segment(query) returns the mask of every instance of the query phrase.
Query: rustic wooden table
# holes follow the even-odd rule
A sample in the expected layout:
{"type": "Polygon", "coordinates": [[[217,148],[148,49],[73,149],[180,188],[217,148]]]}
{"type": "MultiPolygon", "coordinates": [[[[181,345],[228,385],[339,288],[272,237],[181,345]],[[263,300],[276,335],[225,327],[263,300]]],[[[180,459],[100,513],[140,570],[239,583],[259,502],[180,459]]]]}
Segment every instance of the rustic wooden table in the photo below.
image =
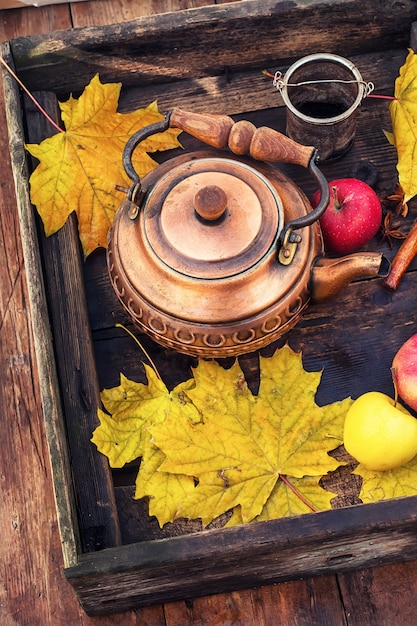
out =
{"type": "MultiPolygon", "coordinates": [[[[2,438],[0,461],[0,525],[2,536],[0,551],[0,623],[5,626],[80,624],[126,624],[182,626],[191,625],[298,625],[403,626],[414,625],[417,608],[417,560],[332,575],[321,576],[249,590],[154,606],[109,617],[88,618],[80,607],[72,589],[62,574],[62,557],[49,462],[41,411],[38,373],[36,366],[30,320],[27,311],[27,277],[24,266],[11,169],[8,154],[8,144],[4,106],[1,100],[0,111],[0,141],[3,159],[0,189],[0,244],[3,260],[0,266],[0,331],[1,379],[0,407],[2,438]]],[[[97,26],[125,21],[139,16],[212,4],[221,4],[222,0],[210,3],[206,0],[96,0],[39,8],[32,7],[0,11],[0,31],[3,42],[15,36],[38,34],[81,26],[97,26]]]]}

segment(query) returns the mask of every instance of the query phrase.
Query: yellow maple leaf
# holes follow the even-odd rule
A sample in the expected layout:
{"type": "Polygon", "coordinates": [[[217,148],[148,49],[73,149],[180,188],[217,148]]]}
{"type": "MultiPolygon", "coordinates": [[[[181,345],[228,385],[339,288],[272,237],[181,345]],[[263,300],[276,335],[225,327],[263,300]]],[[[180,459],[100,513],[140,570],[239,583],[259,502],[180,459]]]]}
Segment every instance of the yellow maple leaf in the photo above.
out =
{"type": "Polygon", "coordinates": [[[400,73],[395,82],[394,100],[390,103],[390,112],[393,129],[392,133],[385,132],[388,139],[396,148],[398,157],[397,168],[399,176],[399,182],[404,192],[404,203],[417,195],[417,55],[410,49],[405,62],[400,69],[400,73]]]}
{"type": "MultiPolygon", "coordinates": [[[[290,483],[294,488],[294,490],[288,488],[287,484],[281,480],[277,481],[270,496],[264,506],[260,515],[254,519],[255,522],[268,520],[282,517],[299,515],[311,512],[313,506],[315,510],[326,510],[331,508],[331,500],[337,495],[329,491],[319,488],[320,476],[307,476],[300,479],[291,478],[290,483]]],[[[232,516],[225,526],[231,526],[244,523],[240,506],[234,508],[232,516]]]]}
{"type": "Polygon", "coordinates": [[[100,426],[94,431],[92,440],[108,458],[112,467],[119,467],[139,456],[143,457],[136,481],[135,498],[149,497],[150,514],[156,516],[161,526],[179,517],[201,518],[204,526],[231,509],[233,513],[227,525],[330,508],[331,493],[322,489],[318,482],[322,475],[337,468],[341,464],[327,454],[342,442],[344,417],[352,401],[348,399],[321,407],[314,400],[322,372],[306,372],[303,368],[301,355],[286,346],[269,358],[260,357],[260,389],[255,397],[248,388],[243,373],[237,361],[227,370],[214,361],[200,361],[193,372],[194,377],[169,392],[151,368],[145,366],[148,384],[135,383],[121,376],[121,386],[101,392],[102,400],[107,412],[99,410],[100,426]]]}
{"type": "Polygon", "coordinates": [[[160,470],[162,464],[165,459],[163,452],[153,444],[149,437],[144,441],[144,450],[142,456],[140,468],[136,480],[136,486],[134,498],[139,499],[145,497],[149,497],[149,514],[156,517],[161,528],[168,522],[173,521],[177,514],[179,504],[194,488],[194,479],[188,475],[167,473],[160,470]]]}
{"type": "Polygon", "coordinates": [[[363,480],[359,496],[363,503],[367,503],[386,499],[409,496],[417,494],[417,457],[415,457],[410,462],[403,466],[398,468],[386,471],[381,471],[369,470],[360,463],[353,473],[361,476],[363,480]]]}
{"type": "MultiPolygon", "coordinates": [[[[45,233],[48,237],[59,230],[73,211],[77,214],[79,233],[85,257],[98,247],[106,247],[108,231],[123,197],[115,186],[130,187],[131,183],[124,170],[122,163],[122,153],[128,139],[139,129],[162,119],[155,102],[144,108],[125,114],[117,112],[121,83],[102,84],[96,74],[78,99],[71,97],[65,102],[59,104],[65,131],[46,139],[39,144],[27,144],[26,149],[40,162],[30,177],[31,202],[36,206],[44,225],[45,233]]],[[[146,153],[178,147],[178,130],[171,129],[163,133],[159,133],[144,141],[133,153],[133,165],[141,178],[155,167],[157,163],[146,153]]]]}
{"type": "MultiPolygon", "coordinates": [[[[326,454],[341,442],[345,415],[351,403],[350,399],[320,408],[313,400],[322,373],[308,373],[302,368],[301,356],[286,346],[270,358],[260,360],[261,382],[258,396],[254,397],[242,382],[242,374],[237,363],[226,372],[215,362],[201,362],[194,371],[195,385],[187,391],[187,395],[203,416],[200,422],[192,423],[183,416],[168,416],[164,422],[150,428],[155,444],[167,455],[160,467],[161,471],[193,476],[199,483],[180,504],[177,517],[202,518],[204,526],[230,509],[239,506],[242,520],[248,522],[265,513],[265,507],[281,475],[290,475],[299,478],[306,476],[320,476],[337,468],[341,464],[326,454]]],[[[287,514],[292,508],[287,506],[281,515],[287,514]]]]}

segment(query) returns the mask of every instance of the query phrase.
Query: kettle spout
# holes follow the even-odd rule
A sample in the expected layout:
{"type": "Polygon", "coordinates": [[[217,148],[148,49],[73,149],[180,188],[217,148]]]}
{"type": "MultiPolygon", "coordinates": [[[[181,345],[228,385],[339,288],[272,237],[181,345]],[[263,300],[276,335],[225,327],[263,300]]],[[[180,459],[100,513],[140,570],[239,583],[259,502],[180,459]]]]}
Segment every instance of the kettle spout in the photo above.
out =
{"type": "Polygon", "coordinates": [[[330,299],[335,296],[354,280],[362,278],[380,277],[384,277],[388,275],[390,264],[386,257],[379,253],[364,252],[352,254],[341,258],[324,258],[318,257],[313,264],[311,272],[311,297],[314,302],[322,302],[330,299]]]}

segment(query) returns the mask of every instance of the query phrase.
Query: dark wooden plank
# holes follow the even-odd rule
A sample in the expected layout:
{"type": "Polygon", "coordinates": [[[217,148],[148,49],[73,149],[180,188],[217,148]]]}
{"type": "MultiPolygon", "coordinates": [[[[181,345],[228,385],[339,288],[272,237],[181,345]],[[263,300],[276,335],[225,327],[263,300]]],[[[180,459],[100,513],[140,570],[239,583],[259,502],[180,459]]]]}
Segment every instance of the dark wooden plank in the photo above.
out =
{"type": "Polygon", "coordinates": [[[374,0],[364,3],[360,0],[308,0],[301,3],[249,0],[244,3],[237,2],[145,17],[124,24],[62,31],[43,36],[15,39],[12,44],[18,74],[30,89],[54,90],[60,93],[82,89],[97,71],[103,80],[121,80],[125,85],[134,84],[166,83],[191,77],[220,75],[229,69],[259,68],[301,56],[317,49],[330,51],[346,55],[407,46],[410,25],[417,17],[417,6],[413,0],[403,0],[403,2],[374,0]]]}
{"type": "Polygon", "coordinates": [[[131,607],[132,601],[138,606],[166,601],[252,587],[279,581],[330,573],[395,561],[399,558],[406,560],[416,558],[415,526],[417,519],[416,496],[328,511],[279,520],[243,525],[225,529],[205,531],[192,535],[132,544],[81,556],[78,565],[64,570],[88,615],[98,615],[131,607]]]}
{"type": "MultiPolygon", "coordinates": [[[[48,623],[51,608],[59,609],[53,598],[49,601],[48,597],[63,581],[53,562],[52,553],[62,564],[62,552],[57,524],[49,461],[43,424],[42,403],[36,352],[32,333],[28,286],[16,200],[7,133],[2,131],[0,138],[2,161],[0,196],[0,248],[2,252],[2,261],[0,269],[0,354],[1,386],[0,397],[2,453],[0,461],[1,500],[0,513],[1,534],[0,557],[0,620],[2,624],[32,623],[35,613],[41,623],[48,623]]],[[[2,92],[0,96],[0,123],[3,129],[7,126],[2,92]]]]}
{"type": "Polygon", "coordinates": [[[201,524],[198,520],[187,523],[185,520],[179,520],[173,524],[169,523],[163,528],[160,528],[156,518],[150,518],[148,514],[148,503],[146,499],[138,501],[133,499],[134,493],[134,487],[132,483],[130,486],[120,486],[115,489],[117,502],[120,512],[120,522],[123,540],[123,544],[161,539],[188,533],[201,531],[201,524]]]}
{"type": "MultiPolygon", "coordinates": [[[[266,69],[272,73],[279,71],[285,73],[289,63],[285,63],[278,61],[269,67],[261,66],[254,70],[239,71],[229,68],[228,72],[213,76],[198,76],[167,84],[155,84],[131,88],[122,90],[119,106],[121,113],[145,106],[157,99],[159,109],[164,112],[175,106],[193,111],[206,112],[213,111],[230,115],[242,114],[242,105],[248,112],[284,106],[280,94],[273,85],[272,78],[262,75],[262,70],[266,69]]],[[[388,51],[376,51],[366,54],[353,55],[349,58],[359,69],[365,81],[374,83],[376,93],[392,96],[395,79],[407,53],[405,48],[388,51]]]]}
{"type": "MultiPolygon", "coordinates": [[[[46,238],[40,225],[40,246],[43,263],[46,294],[54,339],[54,347],[62,396],[62,409],[65,416],[72,476],[75,484],[80,538],[83,550],[90,551],[117,545],[121,542],[112,483],[107,460],[96,456],[90,442],[91,434],[97,424],[97,408],[100,402],[92,344],[82,277],[82,260],[76,220],[74,213],[56,235],[46,238]]],[[[53,132],[43,116],[30,114],[31,107],[27,106],[28,142],[36,143],[53,132]]],[[[53,94],[37,94],[37,99],[50,114],[57,119],[57,101],[53,94]]]]}

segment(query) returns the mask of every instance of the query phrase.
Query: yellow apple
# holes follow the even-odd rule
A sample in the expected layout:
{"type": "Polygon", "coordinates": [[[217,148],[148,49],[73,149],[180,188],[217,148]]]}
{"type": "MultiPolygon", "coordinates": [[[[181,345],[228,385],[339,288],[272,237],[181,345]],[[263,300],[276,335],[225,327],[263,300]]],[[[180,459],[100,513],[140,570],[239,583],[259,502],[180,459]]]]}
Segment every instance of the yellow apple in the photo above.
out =
{"type": "Polygon", "coordinates": [[[344,446],[348,453],[367,468],[372,470],[383,471],[396,468],[406,464],[417,454],[417,420],[401,405],[385,394],[378,392],[368,392],[356,399],[351,406],[345,418],[344,431],[344,446]]]}

